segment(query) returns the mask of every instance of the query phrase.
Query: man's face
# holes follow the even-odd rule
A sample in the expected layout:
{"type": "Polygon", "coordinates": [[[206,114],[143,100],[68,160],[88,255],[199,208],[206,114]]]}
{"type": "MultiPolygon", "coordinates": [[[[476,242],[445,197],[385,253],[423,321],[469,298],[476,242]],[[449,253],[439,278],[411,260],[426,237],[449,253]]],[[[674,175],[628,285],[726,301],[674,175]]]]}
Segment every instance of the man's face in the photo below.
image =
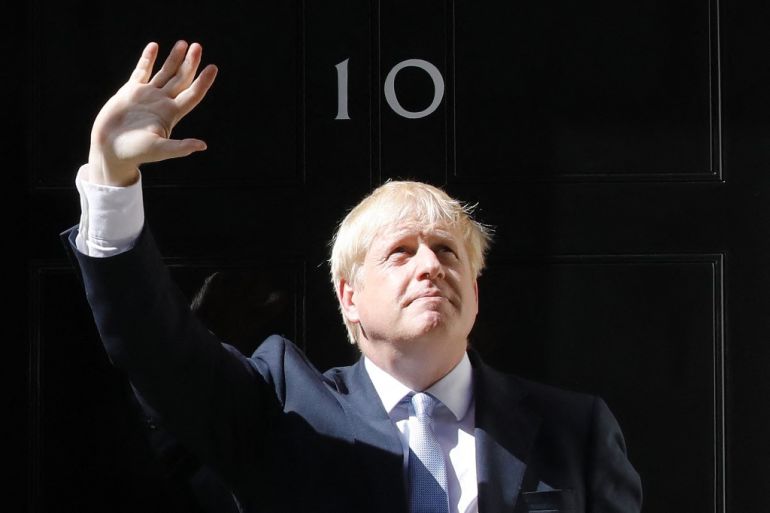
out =
{"type": "Polygon", "coordinates": [[[467,250],[459,235],[445,227],[426,227],[411,222],[382,230],[375,239],[364,260],[355,283],[341,283],[341,296],[343,308],[349,320],[359,323],[361,329],[360,346],[384,342],[396,345],[425,343],[432,347],[464,349],[478,310],[477,282],[471,271],[467,250]]]}

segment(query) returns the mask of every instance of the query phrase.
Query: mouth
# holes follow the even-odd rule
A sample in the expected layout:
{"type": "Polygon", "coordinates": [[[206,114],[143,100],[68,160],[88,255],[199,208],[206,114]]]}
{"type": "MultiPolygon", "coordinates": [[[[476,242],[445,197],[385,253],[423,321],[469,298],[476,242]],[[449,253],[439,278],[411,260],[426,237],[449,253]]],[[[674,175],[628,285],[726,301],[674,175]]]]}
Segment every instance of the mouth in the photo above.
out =
{"type": "Polygon", "coordinates": [[[410,297],[405,305],[407,306],[417,301],[442,301],[447,299],[441,292],[440,290],[427,290],[415,295],[410,297]]]}

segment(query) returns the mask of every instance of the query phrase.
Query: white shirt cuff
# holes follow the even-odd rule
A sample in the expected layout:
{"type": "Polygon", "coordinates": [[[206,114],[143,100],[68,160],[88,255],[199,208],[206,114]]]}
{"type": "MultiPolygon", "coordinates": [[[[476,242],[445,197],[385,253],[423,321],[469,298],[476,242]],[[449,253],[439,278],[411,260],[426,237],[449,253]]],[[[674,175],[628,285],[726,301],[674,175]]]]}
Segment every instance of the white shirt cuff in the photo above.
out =
{"type": "Polygon", "coordinates": [[[94,257],[110,257],[126,251],[132,248],[142,229],[144,222],[144,216],[141,175],[135,184],[124,187],[93,184],[85,179],[88,163],[78,169],[76,180],[76,186],[80,196],[81,214],[79,229],[76,239],[76,247],[81,253],[94,257]]]}

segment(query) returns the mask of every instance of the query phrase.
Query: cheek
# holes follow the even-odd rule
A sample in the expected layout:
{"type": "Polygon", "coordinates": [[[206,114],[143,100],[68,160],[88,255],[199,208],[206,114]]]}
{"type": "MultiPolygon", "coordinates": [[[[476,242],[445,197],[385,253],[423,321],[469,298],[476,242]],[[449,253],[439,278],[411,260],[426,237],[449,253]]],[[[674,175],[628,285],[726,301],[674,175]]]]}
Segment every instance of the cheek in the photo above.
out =
{"type": "Polygon", "coordinates": [[[478,310],[478,296],[476,287],[474,282],[467,283],[467,276],[463,285],[463,300],[469,309],[474,312],[474,315],[478,310]]]}
{"type": "Polygon", "coordinates": [[[365,278],[361,285],[362,292],[366,297],[369,303],[373,305],[381,305],[399,298],[404,295],[409,285],[409,281],[402,279],[401,275],[396,272],[390,271],[388,272],[374,272],[366,273],[365,278]]]}

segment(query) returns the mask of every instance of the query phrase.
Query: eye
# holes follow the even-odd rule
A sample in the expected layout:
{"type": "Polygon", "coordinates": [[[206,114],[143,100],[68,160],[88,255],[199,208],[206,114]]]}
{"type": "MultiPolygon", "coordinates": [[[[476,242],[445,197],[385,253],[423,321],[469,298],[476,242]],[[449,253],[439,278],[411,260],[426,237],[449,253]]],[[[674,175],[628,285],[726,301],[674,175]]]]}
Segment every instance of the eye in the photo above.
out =
{"type": "Polygon", "coordinates": [[[410,254],[409,247],[402,245],[392,248],[388,254],[388,258],[401,258],[410,254]]]}
{"type": "Polygon", "coordinates": [[[457,253],[456,252],[451,246],[447,245],[439,245],[437,248],[437,253],[444,254],[448,254],[457,257],[457,253]]]}

